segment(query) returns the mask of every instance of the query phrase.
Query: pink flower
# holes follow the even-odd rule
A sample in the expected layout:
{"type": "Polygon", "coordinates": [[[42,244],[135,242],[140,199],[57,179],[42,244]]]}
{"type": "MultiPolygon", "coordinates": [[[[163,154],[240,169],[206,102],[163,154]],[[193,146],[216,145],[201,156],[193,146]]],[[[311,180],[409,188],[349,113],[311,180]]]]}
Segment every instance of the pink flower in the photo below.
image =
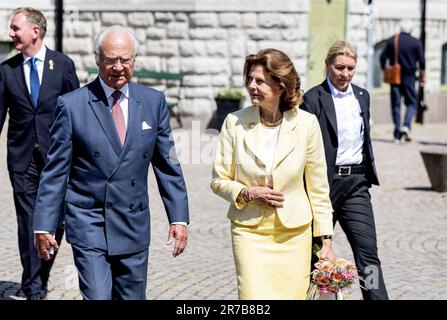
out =
{"type": "Polygon", "coordinates": [[[334,260],[320,259],[315,265],[316,269],[312,273],[312,282],[316,284],[320,293],[321,294],[336,293],[344,290],[350,286],[358,277],[356,269],[352,262],[341,258],[335,258],[334,260]]]}

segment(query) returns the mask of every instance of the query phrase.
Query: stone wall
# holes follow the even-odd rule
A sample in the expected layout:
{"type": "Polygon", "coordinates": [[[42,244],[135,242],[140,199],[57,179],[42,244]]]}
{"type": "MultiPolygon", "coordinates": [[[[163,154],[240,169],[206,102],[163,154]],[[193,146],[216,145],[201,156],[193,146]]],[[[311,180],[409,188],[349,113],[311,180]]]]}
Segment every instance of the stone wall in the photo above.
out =
{"type": "MultiPolygon", "coordinates": [[[[246,12],[247,1],[230,2],[226,7],[221,5],[220,10],[208,11],[212,8],[196,6],[195,11],[172,10],[168,11],[151,11],[150,4],[145,8],[140,7],[138,11],[128,11],[113,5],[114,10],[100,11],[90,11],[89,7],[67,5],[73,10],[67,13],[64,30],[64,51],[75,61],[81,82],[86,82],[89,78],[85,68],[95,66],[93,51],[93,38],[103,27],[115,24],[126,26],[133,31],[140,45],[135,68],[158,71],[173,72],[182,72],[184,76],[181,104],[182,110],[188,114],[200,115],[211,114],[215,107],[214,97],[219,90],[228,87],[231,78],[237,87],[243,87],[242,70],[245,56],[263,48],[272,47],[281,49],[291,57],[300,73],[304,76],[307,65],[306,53],[308,28],[306,1],[284,1],[284,5],[302,3],[299,9],[292,6],[287,12],[272,12],[264,10],[269,2],[260,1],[259,11],[246,12]]],[[[167,88],[167,95],[177,95],[175,84],[172,88],[167,88]]],[[[192,1],[177,1],[184,6],[192,1]]],[[[202,1],[195,1],[196,5],[206,3],[202,1]]],[[[157,85],[149,80],[148,84],[157,85]]]]}
{"type": "MultiPolygon", "coordinates": [[[[93,47],[94,37],[103,27],[114,24],[120,24],[132,29],[141,45],[135,68],[171,72],[185,73],[181,107],[189,115],[210,115],[215,108],[214,97],[217,91],[228,86],[231,78],[237,86],[242,87],[242,68],[245,56],[267,47],[279,48],[291,56],[302,79],[303,86],[306,90],[307,50],[309,24],[308,17],[311,0],[282,0],[280,7],[267,0],[154,0],[150,1],[136,0],[105,0],[100,2],[92,0],[65,0],[64,35],[64,51],[75,61],[81,81],[86,84],[91,78],[84,69],[95,66],[93,47]]],[[[447,0],[428,0],[427,5],[427,29],[426,51],[427,69],[427,100],[431,101],[433,120],[447,119],[447,111],[444,112],[445,95],[440,94],[444,89],[440,86],[441,47],[447,40],[447,0]]],[[[402,20],[409,20],[414,24],[413,36],[420,37],[420,0],[374,0],[374,44],[388,38],[397,31],[402,20]]],[[[365,0],[348,0],[346,37],[356,48],[358,52],[357,74],[354,83],[366,86],[367,58],[367,30],[368,14],[365,0]]],[[[8,41],[10,10],[18,6],[34,6],[42,10],[48,18],[48,33],[45,40],[50,49],[54,47],[54,17],[52,0],[11,0],[0,3],[0,31],[0,41],[8,41]]],[[[386,116],[378,122],[390,121],[387,102],[387,91],[373,93],[386,116]]],[[[163,83],[146,82],[167,91],[167,96],[179,94],[174,86],[166,88],[163,83]]]]}

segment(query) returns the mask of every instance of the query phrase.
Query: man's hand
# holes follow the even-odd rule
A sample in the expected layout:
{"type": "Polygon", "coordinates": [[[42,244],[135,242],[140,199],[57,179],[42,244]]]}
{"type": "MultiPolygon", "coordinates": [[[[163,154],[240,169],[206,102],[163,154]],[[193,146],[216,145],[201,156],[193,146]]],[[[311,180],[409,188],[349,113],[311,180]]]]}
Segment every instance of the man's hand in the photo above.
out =
{"type": "Polygon", "coordinates": [[[424,87],[426,83],[426,81],[425,70],[420,70],[419,77],[419,85],[422,87],[424,87]]]}
{"type": "Polygon", "coordinates": [[[172,254],[174,258],[175,257],[181,254],[185,249],[187,244],[188,232],[187,227],[183,225],[179,224],[172,224],[170,227],[168,237],[167,245],[170,245],[175,238],[175,244],[174,249],[172,254]]]}
{"type": "Polygon", "coordinates": [[[54,249],[52,250],[56,251],[58,250],[58,245],[55,239],[54,240],[54,236],[48,233],[36,233],[35,236],[35,246],[38,252],[39,259],[40,258],[42,258],[49,261],[54,253],[50,253],[50,249],[54,249]]]}

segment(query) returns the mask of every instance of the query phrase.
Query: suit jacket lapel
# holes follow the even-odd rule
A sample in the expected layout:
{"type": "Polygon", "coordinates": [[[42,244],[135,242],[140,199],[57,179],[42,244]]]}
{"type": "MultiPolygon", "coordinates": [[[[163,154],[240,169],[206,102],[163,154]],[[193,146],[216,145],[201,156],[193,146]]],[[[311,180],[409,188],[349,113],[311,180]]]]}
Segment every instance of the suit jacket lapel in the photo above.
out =
{"type": "Polygon", "coordinates": [[[244,141],[246,146],[256,157],[261,162],[265,165],[266,163],[265,159],[263,159],[262,136],[262,126],[260,120],[259,107],[253,107],[247,114],[244,125],[247,129],[244,136],[244,141]]]}
{"type": "Polygon", "coordinates": [[[367,106],[367,102],[365,99],[365,94],[364,90],[360,88],[353,85],[353,88],[355,96],[359,102],[359,103],[361,110],[362,118],[364,123],[365,129],[365,137],[369,136],[370,127],[369,126],[369,121],[367,117],[367,111],[368,113],[367,106]]]}
{"type": "Polygon", "coordinates": [[[337,143],[338,145],[338,129],[337,124],[335,107],[329,86],[326,80],[321,84],[320,95],[320,104],[325,112],[328,119],[334,132],[334,136],[336,137],[337,143]]]}
{"type": "Polygon", "coordinates": [[[113,171],[112,175],[115,173],[124,158],[128,152],[131,146],[135,140],[141,133],[141,114],[142,104],[141,100],[138,95],[133,84],[129,82],[129,94],[128,111],[129,115],[127,128],[126,139],[123,148],[116,165],[113,171]]]}
{"type": "Polygon", "coordinates": [[[108,105],[107,99],[99,81],[99,78],[95,78],[97,79],[89,85],[89,89],[90,95],[89,103],[99,122],[106,135],[114,150],[118,157],[121,155],[123,147],[122,146],[117,132],[115,126],[110,109],[108,105]]]}
{"type": "Polygon", "coordinates": [[[279,133],[278,140],[275,153],[275,157],[273,165],[273,171],[277,167],[284,158],[294,150],[296,143],[296,139],[294,139],[293,132],[296,126],[297,118],[297,111],[295,107],[294,109],[284,112],[283,119],[279,133]]]}
{"type": "Polygon", "coordinates": [[[28,105],[30,109],[34,111],[34,107],[31,98],[26,82],[25,76],[23,68],[23,56],[20,52],[19,57],[17,65],[13,68],[14,72],[16,81],[18,86],[23,93],[28,99],[29,104],[28,105]]]}
{"type": "Polygon", "coordinates": [[[39,107],[40,101],[45,101],[45,97],[42,95],[45,95],[48,91],[44,88],[48,88],[53,80],[54,71],[53,71],[55,67],[54,62],[51,64],[53,69],[49,69],[50,65],[49,61],[53,61],[52,59],[55,55],[54,51],[51,50],[47,48],[46,51],[45,59],[43,62],[43,71],[41,84],[40,88],[38,101],[36,110],[39,107]]]}

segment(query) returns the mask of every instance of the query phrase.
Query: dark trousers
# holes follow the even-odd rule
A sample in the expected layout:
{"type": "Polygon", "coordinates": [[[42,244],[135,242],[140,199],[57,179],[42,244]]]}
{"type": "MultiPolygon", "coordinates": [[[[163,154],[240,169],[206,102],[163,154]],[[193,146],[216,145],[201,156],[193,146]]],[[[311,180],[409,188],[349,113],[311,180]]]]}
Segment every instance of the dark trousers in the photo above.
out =
{"type": "Polygon", "coordinates": [[[394,139],[400,139],[401,135],[401,101],[404,96],[404,102],[407,108],[404,119],[403,127],[408,127],[406,128],[411,129],[411,124],[414,117],[416,113],[416,98],[415,83],[416,79],[415,76],[402,76],[400,85],[391,85],[391,109],[393,122],[395,127],[394,132],[394,139]]]}
{"type": "Polygon", "coordinates": [[[338,221],[342,229],[345,233],[353,251],[356,266],[360,276],[364,281],[359,282],[367,289],[362,289],[363,300],[388,300],[388,297],[381,268],[381,264],[378,255],[375,224],[369,189],[370,184],[363,174],[354,174],[349,176],[344,176],[334,175],[334,178],[331,189],[331,198],[334,211],[334,225],[338,221]]]}
{"type": "MultiPolygon", "coordinates": [[[[56,254],[48,261],[39,258],[36,250],[34,246],[33,219],[34,209],[39,183],[40,175],[44,165],[42,157],[38,149],[34,148],[33,155],[30,165],[25,172],[14,172],[10,171],[10,178],[13,190],[13,196],[15,205],[18,228],[18,241],[20,257],[23,270],[22,274],[21,289],[26,296],[38,294],[46,294],[49,274],[55,258],[56,254]]],[[[63,211],[61,211],[58,227],[55,237],[59,245],[63,235],[63,211]]]]}
{"type": "Polygon", "coordinates": [[[74,259],[78,272],[80,290],[84,300],[146,300],[146,295],[145,293],[147,282],[148,256],[149,248],[137,253],[121,255],[109,256],[106,250],[94,248],[88,248],[72,245],[74,259]]]}

